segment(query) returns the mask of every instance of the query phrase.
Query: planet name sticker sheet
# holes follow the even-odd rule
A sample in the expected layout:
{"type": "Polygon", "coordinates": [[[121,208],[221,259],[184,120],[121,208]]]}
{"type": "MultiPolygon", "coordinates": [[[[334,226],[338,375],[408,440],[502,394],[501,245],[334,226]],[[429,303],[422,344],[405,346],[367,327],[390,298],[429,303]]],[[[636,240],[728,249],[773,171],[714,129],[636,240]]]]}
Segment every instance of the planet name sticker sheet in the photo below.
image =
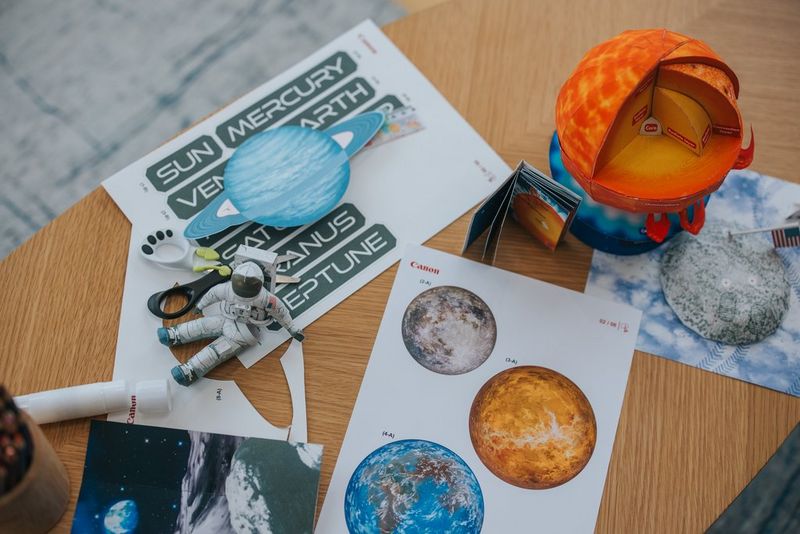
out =
{"type": "MultiPolygon", "coordinates": [[[[282,126],[297,126],[323,131],[365,112],[379,110],[389,120],[366,147],[350,159],[349,187],[338,205],[314,223],[290,228],[244,223],[196,241],[200,246],[214,247],[225,262],[231,260],[240,244],[296,257],[280,265],[277,274],[301,278],[299,283],[277,285],[276,294],[284,301],[298,327],[302,329],[399,259],[403,242],[422,243],[481,201],[510,170],[505,163],[372,21],[366,20],[286,71],[106,180],[103,185],[133,225],[126,287],[139,278],[143,283],[131,313],[124,302],[122,329],[140,329],[136,336],[150,335],[140,320],[144,300],[152,293],[199,278],[198,273],[165,271],[141,258],[139,248],[146,236],[157,230],[169,228],[179,235],[223,194],[225,166],[236,149],[256,134],[282,126]]],[[[260,344],[244,351],[239,358],[248,368],[290,337],[276,322],[262,329],[260,344]]],[[[147,321],[155,333],[155,321],[147,321]]]]}
{"type": "MultiPolygon", "coordinates": [[[[147,297],[178,284],[186,284],[204,276],[189,270],[167,270],[145,258],[142,252],[149,236],[178,236],[223,194],[225,167],[235,150],[257,134],[283,125],[328,131],[365,112],[380,110],[388,119],[369,143],[349,160],[349,185],[339,204],[315,222],[298,227],[276,227],[247,222],[196,241],[199,246],[214,247],[224,263],[232,260],[240,244],[294,258],[279,265],[277,274],[301,279],[297,283],[278,284],[275,291],[285,304],[298,328],[304,328],[398,260],[405,242],[422,243],[481,201],[510,169],[418,70],[371,21],[363,22],[294,66],[106,180],[103,185],[132,224],[114,372],[114,377],[135,381],[167,377],[177,361],[169,349],[159,343],[156,332],[163,322],[146,310],[147,297]]],[[[274,427],[258,413],[235,382],[204,378],[188,388],[175,386],[173,410],[168,414],[135,413],[135,422],[229,434],[240,432],[263,438],[286,439],[288,430],[274,427]]],[[[285,342],[290,335],[275,323],[261,327],[258,343],[237,356],[248,368],[285,342]]],[[[302,396],[302,374],[286,375],[293,398],[302,396]]],[[[133,414],[123,413],[109,416],[116,421],[134,420],[133,414]]],[[[291,424],[293,435],[303,421],[291,424]]],[[[295,350],[302,364],[301,347],[295,350]]]]}
{"type": "Polygon", "coordinates": [[[591,532],[595,526],[642,313],[632,307],[609,302],[423,247],[407,247],[392,290],[318,522],[317,532],[503,532],[526,531],[591,532]]]}

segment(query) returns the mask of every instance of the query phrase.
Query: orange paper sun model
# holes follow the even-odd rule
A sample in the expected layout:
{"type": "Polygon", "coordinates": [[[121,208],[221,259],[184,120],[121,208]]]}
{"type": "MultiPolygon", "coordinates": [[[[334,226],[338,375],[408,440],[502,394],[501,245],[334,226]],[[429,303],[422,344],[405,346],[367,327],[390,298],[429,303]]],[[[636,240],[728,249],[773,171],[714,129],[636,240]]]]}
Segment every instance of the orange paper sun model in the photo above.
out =
{"type": "Polygon", "coordinates": [[[682,228],[697,234],[704,222],[704,197],[717,189],[731,168],[744,168],[752,161],[754,145],[752,139],[747,149],[743,149],[743,124],[737,101],[739,87],[736,75],[704,42],[676,33],[660,29],[627,31],[591,49],[584,57],[560,90],[556,105],[556,126],[565,167],[594,200],[626,211],[647,213],[647,234],[655,241],[662,242],[670,227],[666,213],[679,212],[682,228]],[[687,209],[694,205],[694,217],[690,222],[687,209]]]}

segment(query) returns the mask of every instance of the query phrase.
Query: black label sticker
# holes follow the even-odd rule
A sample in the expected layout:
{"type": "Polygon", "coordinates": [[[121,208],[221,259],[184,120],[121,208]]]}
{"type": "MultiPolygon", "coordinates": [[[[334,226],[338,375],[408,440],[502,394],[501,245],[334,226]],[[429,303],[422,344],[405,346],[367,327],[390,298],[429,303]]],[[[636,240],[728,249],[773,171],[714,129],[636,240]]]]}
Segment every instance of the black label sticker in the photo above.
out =
{"type": "Polygon", "coordinates": [[[207,135],[203,135],[150,167],[146,171],[146,177],[157,190],[163,192],[168,191],[191,176],[201,171],[216,162],[222,154],[222,149],[214,139],[207,135]]]}
{"type": "Polygon", "coordinates": [[[367,102],[375,96],[375,92],[371,85],[363,78],[359,77],[352,80],[345,85],[320,99],[298,115],[285,124],[290,125],[296,125],[316,129],[324,129],[334,124],[367,102]]]}
{"type": "MultiPolygon", "coordinates": [[[[303,313],[349,281],[396,247],[396,239],[384,225],[374,224],[315,266],[301,275],[302,281],[296,284],[288,284],[278,288],[277,293],[288,308],[293,318],[299,317],[303,313]]],[[[271,330],[279,330],[281,326],[274,323],[267,327],[271,330]]]]}
{"type": "Polygon", "coordinates": [[[217,137],[227,146],[235,149],[253,134],[265,130],[284,117],[299,109],[328,88],[332,87],[356,70],[356,64],[350,56],[343,52],[337,52],[314,67],[218,126],[216,130],[217,137]]]}
{"type": "Polygon", "coordinates": [[[292,276],[305,266],[324,256],[340,243],[363,228],[365,224],[365,218],[353,204],[347,203],[338,207],[318,221],[306,227],[288,242],[275,251],[279,255],[294,254],[296,259],[280,264],[278,273],[292,276]]]}
{"type": "Polygon", "coordinates": [[[401,102],[395,95],[386,95],[378,100],[372,105],[365,109],[365,112],[374,111],[380,111],[387,115],[396,110],[405,106],[401,102]]]}
{"type": "Polygon", "coordinates": [[[167,203],[179,219],[188,219],[206,207],[223,189],[223,173],[228,160],[226,160],[207,173],[183,186],[168,197],[167,203]]]}
{"type": "Polygon", "coordinates": [[[248,227],[235,235],[230,239],[220,244],[215,248],[220,255],[223,262],[229,262],[233,260],[236,251],[240,245],[243,245],[264,250],[269,250],[281,240],[297,229],[297,227],[279,228],[261,225],[256,223],[251,223],[248,227]]]}

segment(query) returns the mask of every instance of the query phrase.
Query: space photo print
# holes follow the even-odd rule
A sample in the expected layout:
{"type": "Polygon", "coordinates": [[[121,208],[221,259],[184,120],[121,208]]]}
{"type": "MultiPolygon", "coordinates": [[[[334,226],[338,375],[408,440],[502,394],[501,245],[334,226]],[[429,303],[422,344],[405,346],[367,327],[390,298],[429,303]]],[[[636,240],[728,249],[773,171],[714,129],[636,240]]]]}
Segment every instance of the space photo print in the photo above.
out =
{"type": "Polygon", "coordinates": [[[99,421],[92,421],[82,483],[72,527],[72,533],[116,534],[162,532],[189,533],[312,533],[319,484],[322,446],[300,443],[99,421]]]}

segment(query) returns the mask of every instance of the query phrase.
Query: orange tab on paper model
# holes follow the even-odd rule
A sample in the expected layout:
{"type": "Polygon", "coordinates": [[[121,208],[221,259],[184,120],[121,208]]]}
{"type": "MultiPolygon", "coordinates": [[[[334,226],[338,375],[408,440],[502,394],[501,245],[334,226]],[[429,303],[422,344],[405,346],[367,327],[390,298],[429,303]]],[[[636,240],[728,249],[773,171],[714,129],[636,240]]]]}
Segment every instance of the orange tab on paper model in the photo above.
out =
{"type": "Polygon", "coordinates": [[[627,211],[648,214],[648,235],[658,242],[660,236],[658,216],[665,222],[665,213],[680,213],[682,227],[696,234],[703,225],[703,198],[717,189],[732,168],[745,168],[753,159],[753,141],[743,150],[743,123],[737,104],[738,80],[732,70],[703,42],[674,32],[659,29],[627,31],[597,46],[588,52],[562,87],[556,103],[556,127],[565,167],[593,200],[627,211]],[[688,220],[687,208],[696,205],[693,222],[688,220]]]}

